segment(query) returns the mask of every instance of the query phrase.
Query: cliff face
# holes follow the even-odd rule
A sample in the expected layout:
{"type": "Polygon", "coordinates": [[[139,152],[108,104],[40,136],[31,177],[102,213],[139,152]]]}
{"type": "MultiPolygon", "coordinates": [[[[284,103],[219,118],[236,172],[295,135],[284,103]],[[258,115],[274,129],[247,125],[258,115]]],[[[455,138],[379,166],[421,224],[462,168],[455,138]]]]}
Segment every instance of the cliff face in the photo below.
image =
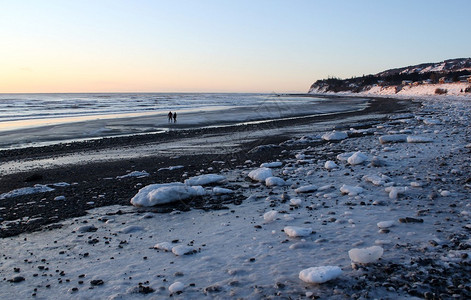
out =
{"type": "Polygon", "coordinates": [[[381,92],[389,95],[396,94],[402,91],[411,89],[418,90],[416,87],[424,85],[428,85],[427,92],[432,88],[439,89],[441,84],[455,83],[455,89],[459,86],[458,91],[464,94],[471,94],[471,58],[460,58],[456,59],[451,59],[436,63],[427,63],[411,66],[387,70],[374,75],[370,75],[348,79],[330,78],[316,81],[309,89],[309,93],[317,94],[330,93],[377,93],[381,92]]]}

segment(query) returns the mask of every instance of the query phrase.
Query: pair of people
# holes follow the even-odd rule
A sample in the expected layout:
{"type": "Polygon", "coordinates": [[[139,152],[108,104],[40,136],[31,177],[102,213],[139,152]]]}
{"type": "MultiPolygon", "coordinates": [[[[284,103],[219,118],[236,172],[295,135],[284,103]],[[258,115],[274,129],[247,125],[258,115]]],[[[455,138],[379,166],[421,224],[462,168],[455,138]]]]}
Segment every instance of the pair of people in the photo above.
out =
{"type": "Polygon", "coordinates": [[[168,114],[168,122],[172,122],[172,118],[173,118],[173,122],[176,123],[177,118],[177,114],[176,112],[172,113],[171,110],[168,114]]]}

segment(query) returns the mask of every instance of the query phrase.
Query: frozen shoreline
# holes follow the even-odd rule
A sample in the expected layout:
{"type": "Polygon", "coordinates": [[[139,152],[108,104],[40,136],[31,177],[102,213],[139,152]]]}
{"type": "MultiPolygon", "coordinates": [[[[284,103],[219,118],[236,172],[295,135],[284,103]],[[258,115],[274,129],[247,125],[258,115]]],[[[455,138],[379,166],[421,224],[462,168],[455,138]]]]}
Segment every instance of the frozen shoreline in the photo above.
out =
{"type": "MultiPolygon", "coordinates": [[[[471,106],[468,101],[443,102],[431,99],[423,102],[423,107],[409,114],[393,115],[390,119],[366,129],[346,129],[347,135],[328,135],[329,137],[342,136],[340,141],[320,142],[322,133],[294,137],[280,145],[285,152],[272,156],[260,154],[266,161],[254,162],[247,161],[230,168],[229,163],[216,160],[190,176],[215,172],[226,177],[226,181],[216,186],[233,190],[236,196],[245,198],[239,205],[227,203],[227,209],[218,211],[189,210],[163,214],[127,206],[108,206],[89,211],[88,215],[62,222],[62,228],[25,234],[2,240],[1,251],[5,258],[0,269],[2,295],[28,298],[34,293],[37,297],[130,299],[136,297],[149,298],[170,296],[169,286],[180,287],[172,297],[177,299],[290,297],[295,298],[347,298],[460,297],[465,298],[471,296],[469,280],[471,245],[468,235],[470,229],[469,176],[471,168],[469,156],[471,106]],[[339,266],[344,274],[323,284],[307,284],[298,278],[299,272],[307,268],[328,265],[339,266]],[[269,187],[263,182],[257,183],[247,180],[248,173],[258,168],[261,162],[272,162],[279,159],[281,166],[272,168],[273,175],[281,178],[288,184],[269,187]],[[348,253],[349,249],[375,246],[381,246],[385,251],[380,260],[365,266],[351,263],[348,253]],[[197,253],[181,256],[153,248],[156,243],[173,242],[174,246],[192,247],[197,253]],[[314,232],[303,237],[290,237],[282,230],[287,226],[311,228],[314,232]],[[299,187],[311,187],[311,193],[295,192],[299,187]],[[16,283],[6,281],[20,276],[26,280],[16,283]],[[336,166],[326,169],[326,161],[334,161],[336,166]],[[348,160],[357,150],[364,154],[348,160]],[[277,211],[272,218],[264,215],[270,211],[277,211]],[[378,227],[379,222],[390,226],[378,227]]],[[[212,197],[226,199],[234,196],[208,194],[212,197]]],[[[324,133],[331,133],[334,126],[330,124],[324,133]]],[[[133,178],[133,185],[145,179],[133,178]]]]}
{"type": "Polygon", "coordinates": [[[184,109],[178,110],[177,123],[168,122],[167,115],[168,111],[144,112],[119,114],[97,115],[74,116],[58,118],[53,118],[0,122],[0,149],[11,149],[32,146],[41,146],[60,143],[119,136],[156,133],[185,129],[192,129],[233,125],[297,117],[303,117],[360,110],[366,105],[367,100],[356,98],[331,99],[325,98],[319,99],[313,96],[303,97],[294,95],[270,99],[256,105],[224,106],[211,106],[202,108],[184,109]]]}

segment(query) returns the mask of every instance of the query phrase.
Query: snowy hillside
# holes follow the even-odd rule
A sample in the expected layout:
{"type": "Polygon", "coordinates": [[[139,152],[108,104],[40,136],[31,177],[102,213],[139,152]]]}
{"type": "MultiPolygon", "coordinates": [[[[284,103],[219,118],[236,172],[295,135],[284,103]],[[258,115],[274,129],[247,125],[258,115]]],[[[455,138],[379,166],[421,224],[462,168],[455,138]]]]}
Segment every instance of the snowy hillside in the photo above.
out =
{"type": "Polygon", "coordinates": [[[458,59],[452,59],[437,63],[429,63],[387,70],[374,75],[370,75],[346,79],[330,78],[316,81],[310,88],[309,93],[314,94],[371,95],[398,96],[414,96],[449,95],[456,96],[471,97],[471,58],[462,58],[458,59]]]}
{"type": "Polygon", "coordinates": [[[393,69],[387,70],[376,74],[377,76],[384,77],[391,75],[398,74],[411,74],[416,73],[423,74],[429,72],[448,72],[471,71],[471,58],[460,58],[458,59],[451,59],[436,63],[427,63],[411,66],[393,69]]]}

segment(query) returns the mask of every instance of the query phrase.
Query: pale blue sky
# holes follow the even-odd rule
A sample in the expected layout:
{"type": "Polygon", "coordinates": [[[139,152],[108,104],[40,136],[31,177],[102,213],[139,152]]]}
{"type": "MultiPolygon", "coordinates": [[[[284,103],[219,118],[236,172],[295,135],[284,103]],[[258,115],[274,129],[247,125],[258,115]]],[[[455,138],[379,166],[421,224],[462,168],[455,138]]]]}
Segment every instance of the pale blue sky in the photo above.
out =
{"type": "Polygon", "coordinates": [[[204,92],[306,92],[314,81],[328,76],[347,77],[380,72],[385,69],[426,62],[437,62],[445,59],[471,56],[471,41],[469,37],[471,1],[433,1],[429,0],[389,1],[370,0],[292,1],[263,0],[241,1],[208,0],[192,1],[115,1],[88,0],[74,1],[22,1],[0,1],[0,66],[0,92],[110,92],[114,91],[171,92],[204,92]]]}

